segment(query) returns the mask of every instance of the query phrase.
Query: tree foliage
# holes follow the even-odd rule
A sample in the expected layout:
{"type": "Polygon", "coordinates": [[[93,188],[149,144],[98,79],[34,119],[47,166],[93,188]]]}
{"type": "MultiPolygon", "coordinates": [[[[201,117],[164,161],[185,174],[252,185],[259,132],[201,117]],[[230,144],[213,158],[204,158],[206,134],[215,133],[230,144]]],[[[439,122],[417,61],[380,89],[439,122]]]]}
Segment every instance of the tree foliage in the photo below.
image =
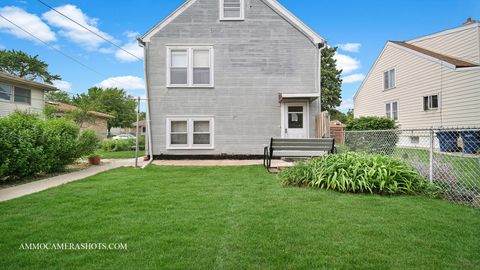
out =
{"type": "Polygon", "coordinates": [[[322,50],[322,56],[321,79],[321,85],[322,93],[321,91],[322,102],[321,107],[323,111],[327,111],[332,112],[336,107],[340,106],[341,102],[341,92],[342,80],[341,78],[342,70],[338,70],[336,64],[336,60],[333,58],[336,52],[337,48],[335,47],[328,47],[322,50]]]}
{"type": "Polygon", "coordinates": [[[136,120],[136,114],[135,110],[136,106],[136,102],[133,97],[127,94],[125,90],[117,88],[110,88],[104,89],[96,87],[91,87],[87,93],[81,94],[73,98],[73,104],[80,107],[89,105],[90,110],[93,110],[109,114],[116,117],[108,121],[108,128],[109,134],[112,127],[123,127],[121,128],[131,127],[132,123],[136,120]]]}
{"type": "Polygon", "coordinates": [[[367,117],[362,117],[353,119],[347,123],[347,130],[352,131],[378,130],[388,130],[397,129],[398,127],[395,121],[391,119],[386,117],[369,116],[367,117]]]}
{"type": "Polygon", "coordinates": [[[51,74],[48,70],[48,64],[38,58],[39,55],[31,56],[26,53],[21,51],[11,50],[0,50],[0,70],[19,77],[35,81],[40,80],[45,83],[52,84],[54,80],[59,80],[62,78],[58,75],[51,74]]]}
{"type": "Polygon", "coordinates": [[[52,91],[47,93],[46,96],[46,100],[54,102],[56,102],[68,104],[73,104],[72,98],[70,96],[67,92],[60,90],[56,91],[52,91]]]}

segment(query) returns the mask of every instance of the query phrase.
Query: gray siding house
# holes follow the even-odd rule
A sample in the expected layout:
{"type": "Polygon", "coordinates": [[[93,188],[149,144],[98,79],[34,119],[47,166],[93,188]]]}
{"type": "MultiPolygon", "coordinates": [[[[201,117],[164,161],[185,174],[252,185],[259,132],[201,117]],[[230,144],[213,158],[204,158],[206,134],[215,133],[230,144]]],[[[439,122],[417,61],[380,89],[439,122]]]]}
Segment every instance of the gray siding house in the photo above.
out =
{"type": "Polygon", "coordinates": [[[147,132],[150,136],[148,142],[151,146],[149,154],[157,158],[195,156],[213,157],[226,156],[255,156],[263,154],[263,147],[268,144],[271,137],[308,138],[315,136],[315,115],[320,111],[320,63],[321,51],[326,41],[308,27],[275,0],[187,0],[184,4],[143,36],[139,41],[144,48],[147,91],[147,132]]]}

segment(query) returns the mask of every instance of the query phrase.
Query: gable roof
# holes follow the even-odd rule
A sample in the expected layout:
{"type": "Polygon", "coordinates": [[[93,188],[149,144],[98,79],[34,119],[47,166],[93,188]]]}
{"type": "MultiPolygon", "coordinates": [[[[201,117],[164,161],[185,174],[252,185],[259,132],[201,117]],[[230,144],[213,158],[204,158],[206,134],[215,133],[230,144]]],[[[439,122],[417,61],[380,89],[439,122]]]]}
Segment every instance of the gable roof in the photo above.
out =
{"type": "Polygon", "coordinates": [[[26,85],[37,88],[44,91],[54,91],[58,90],[57,88],[52,85],[47,84],[34,81],[23,78],[1,71],[0,72],[0,80],[2,79],[15,82],[17,83],[26,85]]]}
{"type": "MultiPolygon", "coordinates": [[[[312,43],[317,44],[324,43],[326,40],[319,35],[299,19],[289,11],[285,7],[275,0],[260,0],[269,6],[273,10],[288,22],[312,41],[312,43]]],[[[159,23],[143,35],[140,39],[143,42],[150,42],[151,38],[186,10],[198,0],[186,0],[183,4],[172,13],[159,23]]]]}
{"type": "MultiPolygon", "coordinates": [[[[79,108],[75,106],[63,103],[48,101],[47,102],[47,103],[53,106],[60,111],[66,112],[67,111],[72,111],[79,110],[79,108]]],[[[115,118],[114,116],[107,114],[95,111],[88,111],[88,115],[89,114],[96,116],[100,118],[112,119],[115,118]]]]}
{"type": "Polygon", "coordinates": [[[430,57],[434,58],[452,65],[456,68],[458,68],[477,67],[478,65],[465,61],[445,55],[428,50],[408,43],[396,41],[391,41],[391,43],[395,44],[414,51],[430,57]]]}

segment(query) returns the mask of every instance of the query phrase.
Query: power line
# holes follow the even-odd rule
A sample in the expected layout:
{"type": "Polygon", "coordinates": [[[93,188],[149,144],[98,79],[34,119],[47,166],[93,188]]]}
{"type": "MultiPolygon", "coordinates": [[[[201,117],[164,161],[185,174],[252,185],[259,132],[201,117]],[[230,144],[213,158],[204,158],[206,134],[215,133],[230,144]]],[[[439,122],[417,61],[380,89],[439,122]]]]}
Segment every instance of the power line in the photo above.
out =
{"type": "Polygon", "coordinates": [[[143,61],[144,60],[139,57],[126,50],[112,41],[91,30],[87,27],[78,22],[64,14],[59,11],[51,6],[40,0],[36,0],[53,11],[57,13],[67,19],[86,30],[98,37],[113,45],[114,46],[130,55],[131,56],[141,61],[143,61]]]}
{"type": "Polygon", "coordinates": [[[120,84],[121,85],[126,85],[126,84],[116,80],[109,76],[86,65],[77,59],[65,53],[59,49],[49,44],[36,36],[22,27],[0,14],[0,17],[4,19],[21,30],[34,38],[45,45],[46,46],[54,50],[73,61],[87,69],[101,76],[111,80],[120,84]]]}

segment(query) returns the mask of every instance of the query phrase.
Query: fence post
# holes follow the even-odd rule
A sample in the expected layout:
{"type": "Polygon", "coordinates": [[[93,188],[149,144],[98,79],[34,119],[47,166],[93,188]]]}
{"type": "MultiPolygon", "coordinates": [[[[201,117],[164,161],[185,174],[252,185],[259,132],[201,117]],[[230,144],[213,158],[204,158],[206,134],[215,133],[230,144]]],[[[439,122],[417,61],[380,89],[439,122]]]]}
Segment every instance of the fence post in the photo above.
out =
{"type": "Polygon", "coordinates": [[[434,167],[434,130],[432,129],[430,129],[430,146],[429,167],[429,179],[432,183],[434,179],[433,169],[434,170],[433,165],[434,167]]]}

